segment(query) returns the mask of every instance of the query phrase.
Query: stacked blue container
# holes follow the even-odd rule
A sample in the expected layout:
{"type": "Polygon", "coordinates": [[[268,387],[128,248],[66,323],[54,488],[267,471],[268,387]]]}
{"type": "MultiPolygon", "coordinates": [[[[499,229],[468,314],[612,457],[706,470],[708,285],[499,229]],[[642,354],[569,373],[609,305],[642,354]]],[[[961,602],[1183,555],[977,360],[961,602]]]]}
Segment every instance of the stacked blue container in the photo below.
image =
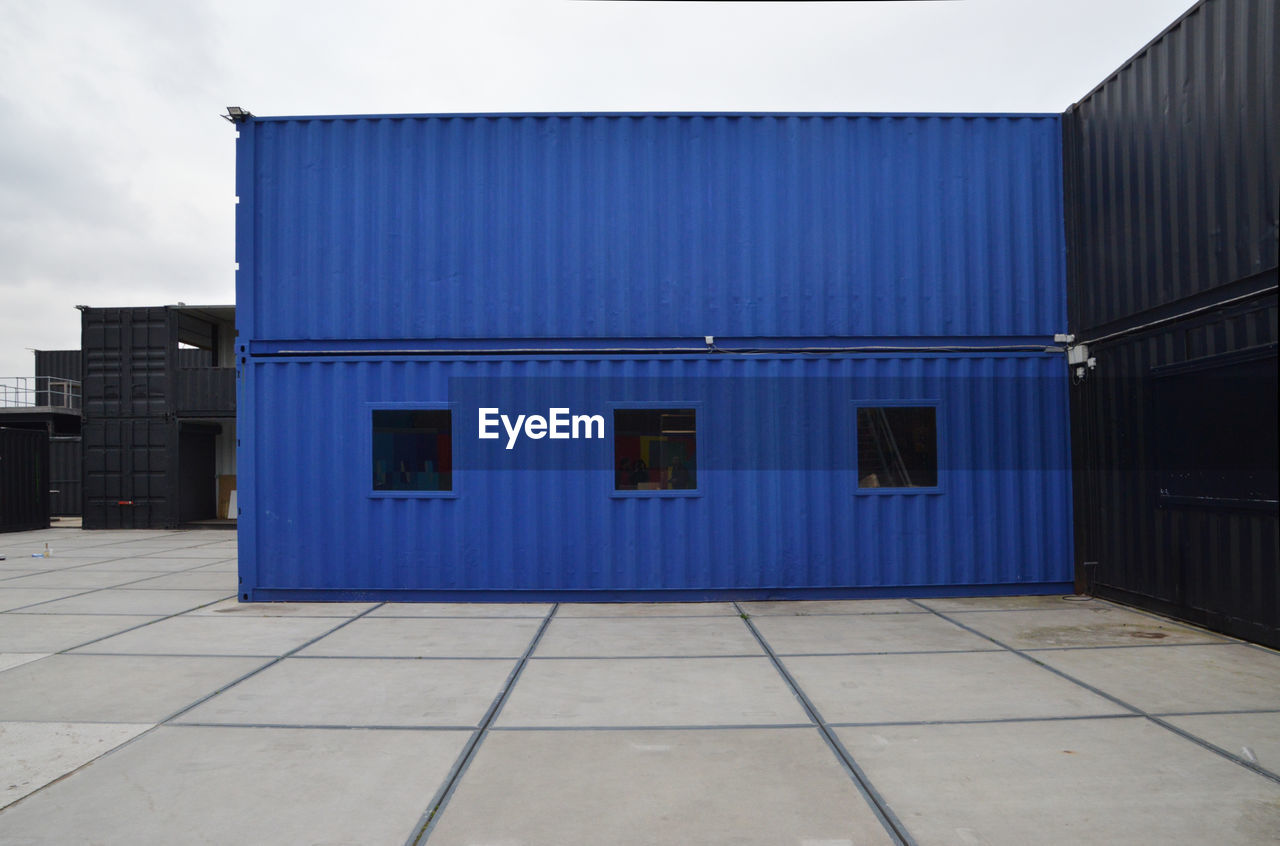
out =
{"type": "Polygon", "coordinates": [[[605,114],[248,118],[237,141],[240,564],[244,599],[594,599],[924,595],[1064,591],[1072,565],[1066,368],[1052,338],[1066,326],[1060,118],[1056,115],[887,115],[605,114]]]}

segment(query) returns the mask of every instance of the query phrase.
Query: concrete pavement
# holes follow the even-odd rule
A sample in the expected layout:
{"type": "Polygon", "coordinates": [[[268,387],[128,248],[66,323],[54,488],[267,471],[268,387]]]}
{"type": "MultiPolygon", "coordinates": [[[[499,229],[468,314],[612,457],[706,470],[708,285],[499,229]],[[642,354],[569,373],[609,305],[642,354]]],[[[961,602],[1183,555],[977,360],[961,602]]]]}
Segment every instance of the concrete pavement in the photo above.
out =
{"type": "Polygon", "coordinates": [[[0,844],[88,843],[783,844],[1270,843],[1280,831],[1280,654],[1112,604],[1055,597],[675,604],[241,604],[236,602],[235,535],[226,531],[98,532],[59,529],[0,538],[0,844]],[[48,541],[54,557],[32,558],[48,541]]]}

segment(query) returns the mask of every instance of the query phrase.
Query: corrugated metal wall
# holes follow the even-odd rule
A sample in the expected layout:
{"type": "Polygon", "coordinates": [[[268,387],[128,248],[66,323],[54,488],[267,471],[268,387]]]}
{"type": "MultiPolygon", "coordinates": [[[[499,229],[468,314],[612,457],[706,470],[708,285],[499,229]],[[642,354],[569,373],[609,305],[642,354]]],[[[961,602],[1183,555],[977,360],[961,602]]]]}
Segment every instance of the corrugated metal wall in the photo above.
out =
{"type": "Polygon", "coordinates": [[[1280,146],[1280,88],[1277,84],[1277,5],[1275,0],[1213,0],[1198,5],[1165,34],[1064,115],[1068,220],[1071,231],[1071,325],[1078,334],[1269,272],[1269,284],[1274,285],[1280,245],[1277,224],[1280,169],[1275,152],[1280,146]]]}
{"type": "MultiPolygon", "coordinates": [[[[1155,442],[1159,430],[1178,422],[1152,418],[1152,370],[1158,366],[1263,346],[1277,341],[1277,299],[1271,295],[1098,345],[1092,351],[1100,361],[1097,372],[1072,390],[1077,562],[1098,562],[1080,573],[1081,583],[1098,594],[1141,605],[1280,649],[1280,524],[1275,511],[1182,506],[1160,507],[1155,442]]],[[[1233,410],[1222,409],[1224,428],[1233,410]]]]}
{"type": "Polygon", "coordinates": [[[248,596],[257,599],[391,592],[492,591],[756,591],[767,593],[809,589],[1037,591],[1061,589],[1071,576],[1070,478],[1065,372],[1058,354],[998,356],[856,357],[707,357],[442,359],[250,358],[241,400],[241,571],[248,596]],[[697,406],[699,496],[674,498],[614,498],[611,403],[648,400],[697,406]],[[942,468],[941,494],[859,494],[853,444],[855,400],[937,400],[942,468]],[[412,499],[371,496],[371,403],[453,402],[454,498],[412,499]],[[477,408],[483,404],[529,413],[557,405],[607,416],[605,440],[524,441],[508,452],[500,442],[476,439],[477,408]]]}
{"type": "Polygon", "coordinates": [[[177,344],[171,338],[171,322],[168,310],[163,307],[86,309],[82,313],[82,347],[84,359],[84,409],[86,419],[135,418],[159,417],[169,412],[169,383],[177,344]]]}
{"type": "Polygon", "coordinates": [[[0,428],[0,532],[22,531],[49,527],[49,440],[47,432],[39,430],[0,428]]]}
{"type": "Polygon", "coordinates": [[[858,337],[1048,336],[1065,328],[1060,121],[1058,116],[511,115],[366,118],[255,119],[238,127],[239,337],[257,352],[314,348],[325,341],[475,339],[858,337]]]}
{"type": "Polygon", "coordinates": [[[35,350],[35,376],[82,381],[82,355],[79,349],[71,350],[35,350]]]}
{"type": "Polygon", "coordinates": [[[82,432],[84,473],[84,528],[170,528],[177,524],[177,423],[161,418],[115,418],[85,421],[82,432]]]}
{"type": "MultiPolygon", "coordinates": [[[[1065,184],[1071,328],[1089,347],[1099,366],[1072,390],[1077,564],[1098,563],[1078,571],[1079,583],[1097,592],[1267,644],[1280,647],[1280,521],[1275,510],[1162,505],[1158,493],[1157,441],[1178,420],[1156,419],[1152,405],[1155,368],[1276,342],[1277,214],[1280,209],[1280,166],[1276,71],[1278,10],[1273,0],[1209,0],[1198,5],[1064,117],[1065,184]]],[[[1223,408],[1223,431],[1229,438],[1232,408],[1223,408]]]]}

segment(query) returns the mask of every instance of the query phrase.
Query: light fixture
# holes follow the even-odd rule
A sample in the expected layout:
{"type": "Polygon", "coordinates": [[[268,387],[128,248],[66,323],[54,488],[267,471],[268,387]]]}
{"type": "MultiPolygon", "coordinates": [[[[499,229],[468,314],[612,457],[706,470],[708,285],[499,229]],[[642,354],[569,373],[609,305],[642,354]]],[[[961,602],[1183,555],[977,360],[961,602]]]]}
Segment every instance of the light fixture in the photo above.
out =
{"type": "Polygon", "coordinates": [[[227,106],[227,114],[222,116],[228,121],[234,123],[242,123],[246,122],[253,117],[251,112],[238,106],[227,106]]]}

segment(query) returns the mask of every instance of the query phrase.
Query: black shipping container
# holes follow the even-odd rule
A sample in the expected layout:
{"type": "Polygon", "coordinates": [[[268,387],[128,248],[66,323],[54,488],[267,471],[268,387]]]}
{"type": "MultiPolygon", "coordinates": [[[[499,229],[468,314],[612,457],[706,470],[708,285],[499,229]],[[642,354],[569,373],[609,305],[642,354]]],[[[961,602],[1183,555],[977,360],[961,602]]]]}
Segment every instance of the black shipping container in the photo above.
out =
{"type": "Polygon", "coordinates": [[[1280,522],[1276,499],[1277,214],[1280,208],[1276,87],[1277,7],[1273,0],[1210,0],[1200,3],[1063,117],[1070,329],[1098,366],[1073,372],[1072,429],[1077,587],[1272,646],[1280,646],[1280,522]]]}
{"type": "Polygon", "coordinates": [[[44,377],[81,382],[83,370],[81,349],[71,350],[34,350],[36,378],[44,377]]]}
{"type": "Polygon", "coordinates": [[[80,516],[82,512],[83,478],[82,461],[82,437],[56,437],[50,438],[50,508],[51,516],[80,516]]]}
{"type": "Polygon", "coordinates": [[[169,413],[169,379],[176,356],[176,344],[171,341],[170,311],[163,307],[85,309],[82,313],[82,344],[84,368],[83,405],[86,420],[161,417],[169,413]]]}
{"type": "Polygon", "coordinates": [[[39,430],[0,428],[0,532],[21,531],[48,528],[50,522],[48,491],[49,467],[49,440],[47,432],[39,430]]]}

